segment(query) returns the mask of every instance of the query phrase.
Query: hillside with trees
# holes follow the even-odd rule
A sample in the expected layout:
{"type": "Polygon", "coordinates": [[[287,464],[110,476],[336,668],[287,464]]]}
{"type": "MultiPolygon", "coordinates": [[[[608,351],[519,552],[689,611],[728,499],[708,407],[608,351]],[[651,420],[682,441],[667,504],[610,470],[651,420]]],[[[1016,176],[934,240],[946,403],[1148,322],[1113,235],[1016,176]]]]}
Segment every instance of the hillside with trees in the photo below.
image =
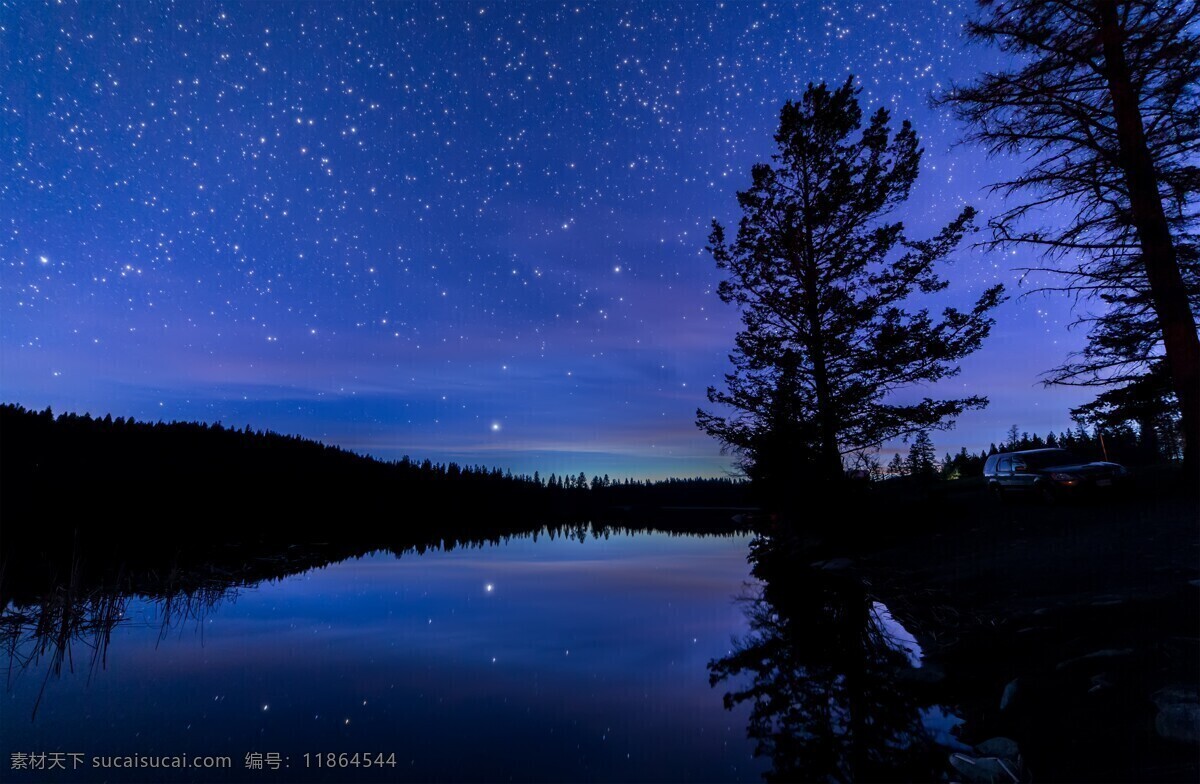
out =
{"type": "Polygon", "coordinates": [[[28,526],[6,525],[6,537],[22,535],[47,521],[55,527],[90,526],[100,509],[120,520],[151,521],[168,528],[180,521],[203,520],[208,528],[252,531],[359,529],[375,532],[394,524],[408,529],[456,525],[464,519],[478,519],[481,528],[497,520],[528,522],[621,517],[673,506],[740,507],[747,503],[745,482],[721,478],[673,479],[655,482],[605,477],[517,475],[499,469],[410,459],[383,461],[300,437],[259,430],[193,422],[147,423],[119,417],[31,411],[17,405],[0,404],[0,476],[5,477],[0,509],[6,523],[27,522],[28,526]]]}

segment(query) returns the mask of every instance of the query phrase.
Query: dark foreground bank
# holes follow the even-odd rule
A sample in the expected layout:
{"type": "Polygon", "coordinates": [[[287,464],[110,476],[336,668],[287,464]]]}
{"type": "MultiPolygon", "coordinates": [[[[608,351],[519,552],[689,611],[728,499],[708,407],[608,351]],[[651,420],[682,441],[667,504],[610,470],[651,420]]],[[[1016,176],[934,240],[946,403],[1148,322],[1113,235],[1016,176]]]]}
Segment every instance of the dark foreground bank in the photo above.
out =
{"type": "MultiPolygon", "coordinates": [[[[1200,513],[1193,487],[1170,470],[1140,475],[1126,494],[1095,496],[1053,505],[1031,500],[996,504],[968,485],[876,507],[872,537],[850,538],[835,532],[819,539],[797,539],[795,558],[828,570],[844,570],[863,582],[919,640],[931,665],[918,677],[919,687],[952,702],[969,721],[963,726],[963,741],[973,746],[998,737],[1016,741],[1005,753],[1016,755],[1030,781],[1195,781],[1200,773],[1200,513]]],[[[994,766],[957,771],[960,778],[986,781],[998,771],[994,766]]]]}

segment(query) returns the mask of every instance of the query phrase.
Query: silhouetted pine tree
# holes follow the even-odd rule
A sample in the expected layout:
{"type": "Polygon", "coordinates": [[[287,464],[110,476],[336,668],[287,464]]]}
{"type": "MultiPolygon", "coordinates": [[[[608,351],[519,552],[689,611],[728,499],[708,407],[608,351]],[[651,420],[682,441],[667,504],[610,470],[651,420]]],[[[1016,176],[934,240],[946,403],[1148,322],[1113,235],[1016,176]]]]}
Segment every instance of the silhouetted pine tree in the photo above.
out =
{"type": "Polygon", "coordinates": [[[798,481],[841,479],[843,455],[918,431],[943,428],[964,410],[984,407],[987,399],[977,396],[903,404],[890,401],[890,393],[913,384],[934,382],[957,372],[956,361],[977,349],[993,323],[988,313],[1003,299],[1000,285],[987,290],[968,312],[947,308],[938,319],[925,310],[906,310],[908,296],[942,291],[947,285],[933,267],[952,252],[970,227],[975,211],[968,206],[931,240],[910,240],[901,222],[890,220],[893,210],[905,201],[918,174],[921,152],[916,134],[906,120],[893,135],[887,110],[879,109],[865,122],[850,79],[841,86],[810,85],[801,99],[782,108],[773,161],[753,166],[751,187],[737,196],[743,214],[735,241],[727,243],[723,227],[714,220],[708,248],[726,278],[717,290],[722,301],[740,306],[744,328],[738,335],[725,390],[708,389],[709,401],[733,412],[729,416],[698,409],[697,424],[740,456],[749,476],[767,485],[786,488],[798,481]]]}
{"type": "Polygon", "coordinates": [[[919,431],[913,438],[911,442],[907,462],[909,474],[917,479],[930,480],[936,476],[936,461],[933,443],[926,431],[919,431]]]}
{"type": "Polygon", "coordinates": [[[1071,410],[1072,417],[1082,423],[1110,432],[1126,429],[1133,423],[1137,428],[1136,438],[1140,461],[1150,462],[1163,458],[1177,458],[1180,452],[1178,429],[1179,413],[1165,365],[1160,361],[1151,366],[1150,372],[1124,385],[1103,392],[1093,401],[1071,410]]]}

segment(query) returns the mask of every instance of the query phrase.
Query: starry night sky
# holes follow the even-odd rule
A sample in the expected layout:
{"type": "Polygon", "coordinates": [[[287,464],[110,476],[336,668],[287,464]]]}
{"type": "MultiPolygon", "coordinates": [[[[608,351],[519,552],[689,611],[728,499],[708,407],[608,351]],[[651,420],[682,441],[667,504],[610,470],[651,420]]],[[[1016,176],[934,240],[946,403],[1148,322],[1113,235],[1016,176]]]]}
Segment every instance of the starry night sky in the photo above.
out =
{"type": "MultiPolygon", "coordinates": [[[[710,219],[737,225],[736,191],[748,185],[750,165],[770,155],[779,107],[811,81],[859,78],[865,110],[882,105],[913,121],[926,149],[922,175],[904,217],[915,234],[932,233],[970,202],[987,217],[1000,207],[983,189],[1016,166],[956,143],[963,129],[929,102],[930,94],[997,61],[995,52],[967,47],[961,36],[967,2],[434,4],[332,3],[0,3],[0,156],[0,401],[159,420],[200,420],[296,433],[390,459],[402,455],[541,471],[622,476],[721,475],[731,462],[692,422],[707,385],[720,382],[739,317],[714,295],[718,274],[704,247],[710,219]]],[[[1001,307],[992,338],[944,390],[989,395],[993,404],[933,438],[939,452],[984,448],[1014,423],[1035,432],[1067,427],[1069,406],[1090,398],[1088,391],[1041,388],[1037,376],[1080,346],[1068,300],[1032,296],[1001,307]]],[[[1024,292],[1014,268],[1033,261],[1028,255],[963,250],[947,272],[954,285],[933,306],[966,304],[994,280],[1024,292]]]]}

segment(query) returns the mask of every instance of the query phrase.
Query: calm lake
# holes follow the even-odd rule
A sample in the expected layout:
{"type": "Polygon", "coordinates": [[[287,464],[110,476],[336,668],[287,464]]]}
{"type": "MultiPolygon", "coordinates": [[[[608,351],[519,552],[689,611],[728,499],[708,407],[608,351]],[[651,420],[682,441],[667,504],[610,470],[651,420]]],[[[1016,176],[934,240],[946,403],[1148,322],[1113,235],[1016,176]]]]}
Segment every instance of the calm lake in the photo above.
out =
{"type": "MultiPolygon", "coordinates": [[[[124,781],[457,780],[756,781],[771,762],[754,756],[755,743],[747,738],[748,706],[723,707],[724,683],[710,686],[708,662],[731,653],[732,639],[747,633],[748,617],[738,597],[756,591],[747,564],[748,537],[673,536],[668,534],[549,536],[544,533],[476,547],[416,554],[373,553],[279,579],[168,603],[135,595],[121,597],[109,624],[90,620],[73,629],[59,673],[54,673],[54,629],[40,629],[11,603],[5,610],[10,657],[0,736],[4,738],[3,780],[124,781]],[[92,769],[93,756],[225,755],[233,767],[221,771],[92,769]],[[65,764],[66,771],[14,771],[13,753],[47,754],[65,764]],[[329,752],[363,755],[354,771],[327,768],[329,752]]],[[[114,610],[91,605],[93,616],[114,610]]]]}
{"type": "Polygon", "coordinates": [[[984,624],[961,638],[951,596],[930,602],[920,583],[908,588],[845,558],[823,559],[783,531],[717,536],[578,525],[514,534],[481,532],[478,521],[470,532],[393,542],[293,542],[252,536],[239,543],[37,538],[6,543],[0,575],[0,651],[7,668],[0,720],[0,780],[9,781],[355,781],[1068,781],[1195,781],[1195,747],[1169,739],[1155,702],[1182,692],[1194,665],[1194,596],[1184,593],[1147,605],[1106,600],[1045,611],[1017,624],[984,624]]]}

